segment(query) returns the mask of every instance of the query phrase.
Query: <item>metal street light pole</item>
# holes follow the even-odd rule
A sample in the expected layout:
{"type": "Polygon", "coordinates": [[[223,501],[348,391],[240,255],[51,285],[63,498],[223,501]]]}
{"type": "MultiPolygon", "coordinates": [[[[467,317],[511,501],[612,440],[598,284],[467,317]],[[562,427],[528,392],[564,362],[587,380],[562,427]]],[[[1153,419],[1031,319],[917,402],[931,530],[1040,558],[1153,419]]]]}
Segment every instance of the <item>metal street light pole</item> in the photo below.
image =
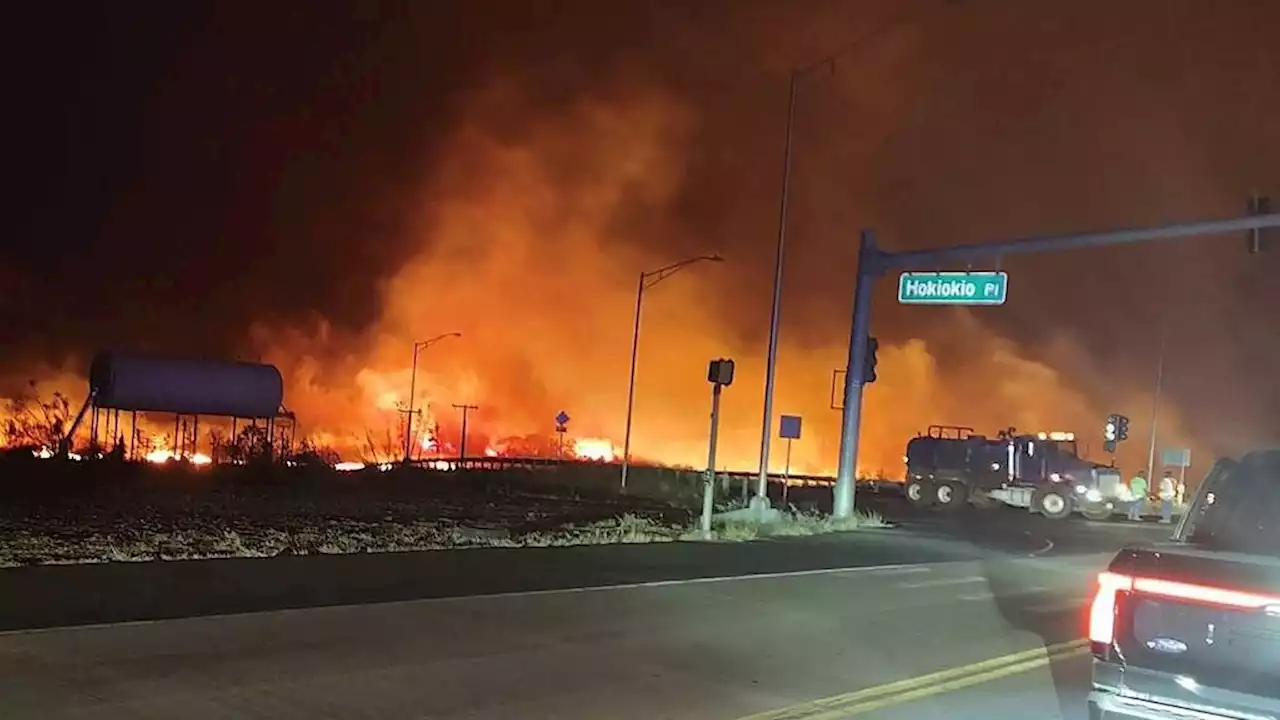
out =
{"type": "Polygon", "coordinates": [[[627,406],[621,469],[621,491],[626,491],[630,462],[630,449],[635,390],[642,303],[645,290],[651,288],[663,280],[690,265],[701,261],[722,262],[723,258],[719,254],[690,258],[655,270],[640,273],[637,289],[631,351],[627,406]]]}
{"type": "Polygon", "coordinates": [[[794,119],[798,81],[816,69],[827,67],[834,73],[836,59],[848,53],[862,48],[870,41],[907,23],[911,17],[900,17],[881,25],[809,65],[793,69],[790,74],[784,146],[784,159],[780,203],[780,213],[775,255],[775,264],[766,370],[760,456],[756,493],[757,503],[767,502],[767,489],[772,427],[771,423],[774,397],[782,289],[783,281],[793,149],[794,119]]]}
{"type": "Polygon", "coordinates": [[[406,423],[404,443],[404,464],[409,464],[411,460],[412,430],[413,425],[416,384],[416,373],[420,351],[423,350],[441,340],[453,337],[461,337],[461,332],[453,332],[439,335],[424,341],[418,341],[413,344],[413,351],[410,388],[406,416],[406,423]]]}
{"type": "Polygon", "coordinates": [[[1160,325],[1159,351],[1153,398],[1152,416],[1149,443],[1149,451],[1147,467],[1147,475],[1148,481],[1154,483],[1154,475],[1157,439],[1159,406],[1162,392],[1163,373],[1167,335],[1168,311],[1163,310],[1160,325]]]}

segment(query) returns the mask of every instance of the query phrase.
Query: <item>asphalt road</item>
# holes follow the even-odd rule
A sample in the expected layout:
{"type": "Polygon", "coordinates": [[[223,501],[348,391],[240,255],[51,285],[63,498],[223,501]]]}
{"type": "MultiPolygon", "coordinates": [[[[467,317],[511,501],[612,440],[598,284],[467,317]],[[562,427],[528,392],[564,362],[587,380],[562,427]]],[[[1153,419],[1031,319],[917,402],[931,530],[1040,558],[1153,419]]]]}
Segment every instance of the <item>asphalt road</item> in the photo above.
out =
{"type": "Polygon", "coordinates": [[[1086,523],[1051,523],[1019,513],[976,516],[904,515],[899,529],[747,544],[700,544],[436,553],[18,569],[0,572],[0,618],[11,631],[0,635],[0,718],[576,718],[805,719],[1081,718],[1088,681],[1088,663],[1074,642],[1080,635],[1092,577],[1120,544],[1160,538],[1161,529],[1086,523]]]}

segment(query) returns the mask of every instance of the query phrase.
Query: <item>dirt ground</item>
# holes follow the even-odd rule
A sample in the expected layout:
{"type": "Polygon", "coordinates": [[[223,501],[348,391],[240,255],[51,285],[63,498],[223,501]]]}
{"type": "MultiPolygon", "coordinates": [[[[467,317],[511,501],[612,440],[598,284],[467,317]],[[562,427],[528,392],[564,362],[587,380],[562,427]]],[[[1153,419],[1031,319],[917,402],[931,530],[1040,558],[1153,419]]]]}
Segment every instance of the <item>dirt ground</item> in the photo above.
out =
{"type": "Polygon", "coordinates": [[[647,541],[675,535],[691,520],[691,510],[666,499],[618,494],[612,487],[607,466],[560,484],[549,471],[466,471],[449,473],[415,469],[340,473],[325,468],[235,467],[205,468],[34,460],[0,463],[0,565],[277,555],[282,553],[361,552],[477,546],[647,541]]]}

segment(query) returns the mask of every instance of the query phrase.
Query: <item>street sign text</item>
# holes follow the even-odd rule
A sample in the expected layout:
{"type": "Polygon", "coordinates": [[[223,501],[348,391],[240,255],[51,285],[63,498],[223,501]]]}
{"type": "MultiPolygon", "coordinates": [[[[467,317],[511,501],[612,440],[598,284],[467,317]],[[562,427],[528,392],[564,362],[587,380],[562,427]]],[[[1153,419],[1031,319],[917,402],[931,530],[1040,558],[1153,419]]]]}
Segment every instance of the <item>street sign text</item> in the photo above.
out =
{"type": "Polygon", "coordinates": [[[974,305],[1003,305],[1007,297],[1007,274],[1003,272],[905,272],[900,275],[898,287],[898,300],[900,304],[974,305]]]}

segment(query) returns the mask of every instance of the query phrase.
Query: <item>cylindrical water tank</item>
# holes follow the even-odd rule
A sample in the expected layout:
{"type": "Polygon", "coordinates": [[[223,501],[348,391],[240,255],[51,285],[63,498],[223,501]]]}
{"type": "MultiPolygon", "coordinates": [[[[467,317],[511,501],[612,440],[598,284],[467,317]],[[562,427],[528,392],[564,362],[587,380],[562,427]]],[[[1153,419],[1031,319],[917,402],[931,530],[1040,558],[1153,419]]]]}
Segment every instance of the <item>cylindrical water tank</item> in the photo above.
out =
{"type": "Polygon", "coordinates": [[[276,367],[265,364],[165,358],[131,353],[101,352],[94,358],[90,371],[90,388],[96,391],[96,406],[103,408],[137,411],[254,418],[275,417],[283,402],[283,377],[276,367]]]}

